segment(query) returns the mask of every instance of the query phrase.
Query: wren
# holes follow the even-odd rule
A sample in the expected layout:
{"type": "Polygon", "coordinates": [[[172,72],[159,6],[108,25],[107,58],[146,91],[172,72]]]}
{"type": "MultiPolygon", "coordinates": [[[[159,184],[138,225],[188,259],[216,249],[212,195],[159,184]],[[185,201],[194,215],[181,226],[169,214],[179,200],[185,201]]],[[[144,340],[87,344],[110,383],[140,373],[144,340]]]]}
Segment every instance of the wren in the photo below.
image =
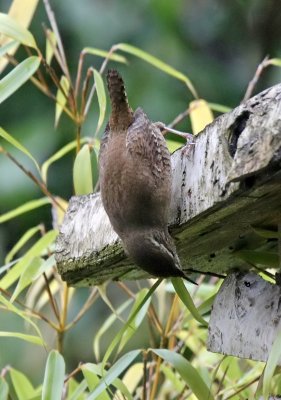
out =
{"type": "Polygon", "coordinates": [[[102,200],[105,210],[114,229],[121,239],[123,243],[125,251],[135,264],[155,277],[183,277],[187,279],[181,268],[175,245],[168,231],[168,221],[171,199],[171,165],[170,154],[158,124],[152,123],[142,109],[138,107],[135,112],[129,106],[123,80],[116,70],[108,70],[107,81],[111,105],[111,114],[102,139],[99,158],[100,174],[100,187],[102,200]]]}

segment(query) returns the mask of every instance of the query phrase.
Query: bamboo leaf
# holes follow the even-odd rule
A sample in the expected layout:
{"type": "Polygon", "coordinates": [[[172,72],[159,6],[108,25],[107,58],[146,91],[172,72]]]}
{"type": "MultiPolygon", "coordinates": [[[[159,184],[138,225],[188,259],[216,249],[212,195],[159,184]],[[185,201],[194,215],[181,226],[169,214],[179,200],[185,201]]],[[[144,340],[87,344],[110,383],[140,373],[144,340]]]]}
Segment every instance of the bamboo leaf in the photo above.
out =
{"type": "Polygon", "coordinates": [[[62,89],[61,91],[60,87],[57,92],[56,98],[56,102],[55,121],[55,127],[57,127],[63,110],[66,104],[68,99],[67,97],[69,92],[70,84],[67,78],[63,75],[60,80],[60,85],[62,89]]]}
{"type": "MultiPolygon", "coordinates": [[[[14,40],[11,41],[0,47],[0,57],[2,57],[8,53],[14,48],[18,46],[18,42],[14,40]]],[[[3,60],[0,60],[0,64],[1,62],[3,60]]]]}
{"type": "Polygon", "coordinates": [[[143,60],[157,68],[179,80],[183,81],[187,86],[190,91],[195,98],[199,98],[198,97],[197,93],[193,85],[188,77],[174,68],[148,53],[138,48],[128,44],[124,43],[120,43],[115,46],[115,48],[121,50],[125,52],[133,55],[143,60]]]}
{"type": "Polygon", "coordinates": [[[172,153],[183,146],[184,146],[184,143],[177,141],[169,139],[167,139],[166,142],[169,152],[172,153]]]}
{"type": "Polygon", "coordinates": [[[253,264],[259,264],[270,267],[274,268],[278,268],[279,266],[279,257],[278,253],[269,252],[265,251],[245,250],[241,250],[239,251],[235,251],[234,254],[236,256],[247,262],[249,262],[253,264]]]}
{"type": "MultiPolygon", "coordinates": [[[[37,45],[33,36],[19,21],[17,21],[9,15],[0,12],[0,33],[1,33],[19,42],[24,45],[37,49],[37,45]]],[[[31,8],[24,6],[26,7],[22,6],[26,9],[30,9],[29,10],[34,12],[36,10],[31,8]]],[[[29,16],[30,18],[26,18],[26,22],[32,18],[32,12],[31,12],[29,16]]],[[[25,23],[26,26],[29,23],[25,23]]],[[[16,2],[19,4],[19,1],[16,2]]],[[[37,0],[36,3],[39,1],[37,0]]]]}
{"type": "Polygon", "coordinates": [[[203,325],[207,327],[209,325],[208,324],[203,318],[198,311],[194,303],[181,278],[171,278],[171,281],[177,294],[187,308],[196,320],[203,325]]]}
{"type": "Polygon", "coordinates": [[[44,346],[44,342],[41,338],[37,336],[24,334],[15,332],[10,332],[0,331],[0,337],[8,337],[17,338],[33,344],[44,346]]]}
{"type": "Polygon", "coordinates": [[[97,56],[104,58],[107,58],[107,56],[110,60],[122,63],[127,63],[127,62],[126,58],[122,56],[115,53],[110,54],[108,53],[110,52],[91,47],[87,47],[83,49],[82,53],[85,54],[89,54],[97,56]]]}
{"type": "Polygon", "coordinates": [[[37,274],[43,262],[42,258],[38,257],[36,257],[30,260],[30,261],[25,267],[22,271],[19,280],[11,298],[11,303],[15,302],[14,301],[23,290],[31,283],[33,279],[37,274]]]}
{"type": "Polygon", "coordinates": [[[129,316],[129,320],[131,321],[126,330],[125,330],[119,343],[118,349],[118,353],[123,349],[125,345],[135,333],[146,315],[150,302],[151,298],[147,302],[143,304],[139,311],[135,314],[135,312],[138,308],[140,304],[142,304],[143,300],[147,294],[148,293],[148,289],[142,289],[138,294],[135,301],[129,316]],[[133,316],[132,318],[130,317],[133,316]]]}
{"type": "Polygon", "coordinates": [[[26,252],[25,256],[21,258],[19,262],[12,268],[7,273],[1,280],[1,286],[4,290],[8,288],[18,279],[22,272],[33,259],[40,256],[54,241],[57,236],[58,232],[55,230],[51,230],[42,237],[26,252]]]}
{"type": "Polygon", "coordinates": [[[15,245],[12,248],[8,253],[5,259],[5,264],[8,264],[13,258],[16,253],[27,243],[29,239],[33,236],[40,230],[41,226],[39,225],[32,228],[28,229],[15,245]]]}
{"type": "Polygon", "coordinates": [[[274,375],[275,370],[281,357],[281,331],[279,331],[274,341],[271,349],[269,355],[264,371],[263,386],[263,393],[264,399],[267,399],[269,395],[271,389],[271,385],[272,379],[274,375]]]}
{"type": "Polygon", "coordinates": [[[73,178],[75,193],[77,195],[83,195],[88,194],[93,192],[93,182],[92,177],[91,158],[89,145],[84,145],[78,153],[75,159],[73,169],[73,178]]]}
{"type": "Polygon", "coordinates": [[[6,76],[0,80],[0,104],[10,96],[30,78],[35,72],[38,68],[41,62],[39,57],[35,56],[31,56],[23,61],[19,64],[10,72],[6,76]]]}
{"type": "Polygon", "coordinates": [[[232,110],[231,108],[220,104],[214,103],[212,103],[208,102],[208,104],[211,110],[216,111],[222,113],[226,113],[231,111],[232,110]]]}
{"type": "Polygon", "coordinates": [[[3,378],[5,377],[0,376],[0,399],[5,400],[7,400],[8,399],[9,389],[8,385],[5,379],[3,378]]]}
{"type": "Polygon", "coordinates": [[[44,182],[47,183],[47,173],[49,168],[51,164],[60,159],[65,155],[77,147],[77,141],[75,140],[71,142],[64,146],[54,154],[47,160],[42,164],[41,171],[41,175],[44,182]]]}
{"type": "Polygon", "coordinates": [[[87,398],[87,400],[92,400],[96,399],[98,395],[102,393],[108,386],[112,384],[115,379],[122,374],[124,370],[128,367],[135,358],[140,354],[141,350],[134,350],[127,353],[123,356],[104,374],[103,378],[97,386],[93,391],[87,398]]]}
{"type": "Polygon", "coordinates": [[[1,127],[0,128],[0,137],[4,138],[4,139],[26,155],[32,160],[36,167],[39,172],[40,170],[39,166],[37,162],[30,152],[19,142],[12,136],[6,131],[1,127]]]}
{"type": "Polygon", "coordinates": [[[104,356],[102,363],[104,367],[106,363],[111,354],[115,348],[119,343],[124,333],[128,328],[128,327],[134,319],[138,313],[145,304],[151,297],[154,292],[161,283],[163,279],[158,279],[149,290],[145,296],[136,308],[135,311],[131,314],[126,323],[121,329],[115,336],[108,348],[104,356]]]}
{"type": "Polygon", "coordinates": [[[57,42],[55,33],[52,30],[48,29],[47,29],[46,48],[46,61],[48,65],[50,65],[53,57],[57,42]]]}
{"type": "Polygon", "coordinates": [[[272,58],[274,59],[269,59],[267,62],[272,65],[275,66],[281,67],[281,59],[279,58],[272,58]]]}
{"type": "Polygon", "coordinates": [[[43,343],[44,343],[41,333],[37,325],[28,317],[24,314],[24,312],[20,310],[11,303],[0,294],[0,303],[2,303],[6,308],[8,310],[14,313],[27,322],[31,325],[38,334],[39,337],[41,338],[43,343]]]}
{"type": "Polygon", "coordinates": [[[212,122],[214,118],[212,113],[208,104],[205,100],[201,99],[193,101],[192,101],[189,106],[190,112],[190,116],[193,134],[196,135],[203,130],[206,126],[212,122]]]}
{"type": "Polygon", "coordinates": [[[279,231],[274,231],[260,228],[254,227],[252,227],[253,231],[258,235],[264,238],[269,239],[281,239],[281,233],[277,232],[279,231]]]}
{"type": "Polygon", "coordinates": [[[61,400],[62,396],[64,382],[65,368],[65,362],[62,356],[58,351],[52,350],[48,357],[46,366],[45,370],[43,386],[42,391],[42,400],[61,400]]]}
{"type": "Polygon", "coordinates": [[[47,204],[51,204],[49,198],[45,197],[37,200],[32,200],[16,208],[15,209],[1,215],[0,216],[0,224],[16,217],[20,215],[30,211],[47,204]]]}
{"type": "Polygon", "coordinates": [[[97,95],[99,106],[99,117],[96,132],[97,133],[102,125],[104,120],[106,108],[106,95],[103,80],[100,74],[97,70],[93,69],[95,83],[96,87],[97,95]]]}
{"type": "Polygon", "coordinates": [[[190,388],[195,396],[196,396],[198,400],[214,400],[214,399],[209,389],[200,375],[196,369],[192,366],[190,362],[181,355],[169,350],[165,349],[151,349],[154,353],[167,362],[171,364],[175,368],[182,378],[190,388]]]}
{"type": "Polygon", "coordinates": [[[24,400],[31,399],[35,394],[35,390],[30,382],[26,376],[22,373],[12,368],[10,370],[10,374],[13,385],[17,396],[17,400],[24,400]]]}

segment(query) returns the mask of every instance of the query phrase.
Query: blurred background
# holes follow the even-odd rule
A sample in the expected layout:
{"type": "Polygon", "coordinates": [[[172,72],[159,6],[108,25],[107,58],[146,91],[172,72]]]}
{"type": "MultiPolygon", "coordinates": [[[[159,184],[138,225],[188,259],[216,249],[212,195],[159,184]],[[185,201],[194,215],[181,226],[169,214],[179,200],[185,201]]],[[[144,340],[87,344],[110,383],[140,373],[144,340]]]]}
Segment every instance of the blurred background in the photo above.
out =
{"type": "MultiPolygon", "coordinates": [[[[87,46],[108,50],[114,44],[122,42],[134,45],[159,58],[187,75],[194,85],[201,98],[233,108],[239,104],[258,65],[266,56],[281,57],[281,21],[280,0],[235,0],[226,2],[221,0],[111,0],[52,0],[51,4],[56,16],[65,48],[71,74],[75,77],[80,51],[87,46]]],[[[75,139],[74,125],[64,114],[58,127],[54,129],[55,106],[53,101],[45,96],[28,82],[0,106],[0,125],[28,148],[40,164],[65,144],[75,139]]],[[[152,120],[168,123],[187,108],[192,96],[183,83],[132,56],[126,55],[129,61],[128,65],[109,63],[122,73],[126,83],[129,100],[133,108],[141,106],[152,120]]],[[[0,215],[27,201],[42,197],[38,188],[4,156],[0,155],[0,215]]],[[[0,266],[3,265],[4,255],[28,228],[42,222],[51,227],[51,213],[48,205],[0,225],[0,266]]],[[[49,191],[67,200],[73,195],[72,168],[75,153],[73,152],[50,167],[48,182],[49,191]]],[[[82,359],[87,357],[91,343],[76,344],[77,336],[83,331],[96,329],[93,320],[86,319],[68,339],[73,344],[71,357],[74,366],[82,359]]],[[[45,39],[43,24],[49,26],[42,0],[40,1],[30,28],[41,50],[45,52],[45,39]]],[[[9,363],[20,369],[25,362],[28,353],[31,361],[33,356],[28,346],[22,351],[19,343],[14,346],[13,359],[7,359],[3,344],[10,342],[1,338],[0,353],[0,368],[9,363]]],[[[263,74],[255,90],[257,92],[279,82],[281,77],[281,69],[270,67],[263,74]]],[[[92,136],[95,132],[98,113],[96,100],[90,110],[88,120],[83,129],[82,136],[92,136]]],[[[98,69],[103,59],[87,55],[84,71],[91,65],[98,69]]],[[[0,12],[7,12],[12,1],[0,0],[0,12]]],[[[34,169],[26,157],[16,154],[17,158],[28,168],[34,169]]],[[[189,132],[190,126],[187,118],[178,128],[189,132]]],[[[21,48],[16,55],[19,60],[26,56],[21,48]]],[[[87,294],[81,290],[77,303],[87,294]]],[[[5,315],[0,317],[1,326],[6,324],[5,315]]],[[[40,370],[35,373],[36,379],[41,374],[40,370]]],[[[13,322],[16,331],[18,322],[13,322]]],[[[101,302],[100,314],[104,307],[101,302]]]]}

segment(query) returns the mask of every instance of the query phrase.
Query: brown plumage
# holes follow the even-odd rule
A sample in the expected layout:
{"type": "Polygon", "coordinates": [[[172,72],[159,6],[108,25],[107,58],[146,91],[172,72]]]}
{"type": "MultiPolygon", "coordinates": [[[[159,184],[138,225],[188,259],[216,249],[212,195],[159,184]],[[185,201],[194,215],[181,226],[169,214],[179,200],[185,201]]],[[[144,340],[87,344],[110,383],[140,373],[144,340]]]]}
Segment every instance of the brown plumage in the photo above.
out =
{"type": "Polygon", "coordinates": [[[170,155],[164,139],[158,126],[150,121],[140,107],[134,113],[128,103],[123,80],[116,70],[109,70],[107,79],[112,111],[102,141],[99,160],[100,166],[100,185],[103,204],[114,229],[122,240],[126,252],[139,267],[153,275],[159,277],[184,276],[180,264],[173,241],[168,231],[168,216],[171,199],[171,168],[170,155]]]}

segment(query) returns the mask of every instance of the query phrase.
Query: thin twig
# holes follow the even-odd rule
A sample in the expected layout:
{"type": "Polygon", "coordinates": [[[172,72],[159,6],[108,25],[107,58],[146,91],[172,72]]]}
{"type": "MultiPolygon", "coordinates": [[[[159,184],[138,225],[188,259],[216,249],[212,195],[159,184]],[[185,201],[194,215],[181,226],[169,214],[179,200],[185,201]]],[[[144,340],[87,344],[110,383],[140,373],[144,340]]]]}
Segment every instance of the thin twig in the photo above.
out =
{"type": "Polygon", "coordinates": [[[49,297],[51,306],[58,321],[60,324],[60,317],[58,308],[56,302],[50,289],[49,282],[48,278],[45,272],[44,271],[43,275],[46,285],[46,289],[49,297]]]}
{"type": "Polygon", "coordinates": [[[253,78],[252,79],[249,83],[243,99],[242,102],[242,103],[248,100],[252,95],[255,87],[261,75],[265,68],[266,68],[271,64],[268,62],[269,58],[270,57],[266,56],[263,61],[259,64],[257,68],[253,78]]]}
{"type": "Polygon", "coordinates": [[[28,170],[21,164],[6,150],[1,146],[0,148],[0,152],[4,154],[15,164],[35,183],[42,191],[46,196],[50,198],[52,202],[64,212],[66,211],[62,206],[48,190],[46,186],[43,182],[41,182],[28,170]]]}
{"type": "Polygon", "coordinates": [[[96,287],[91,291],[91,292],[88,298],[76,316],[69,324],[65,326],[65,331],[70,329],[71,328],[80,320],[93,304],[96,299],[97,299],[98,295],[98,291],[96,287]]]}
{"type": "Polygon", "coordinates": [[[147,400],[147,351],[145,350],[143,350],[143,387],[142,396],[142,400],[147,400]]]}

